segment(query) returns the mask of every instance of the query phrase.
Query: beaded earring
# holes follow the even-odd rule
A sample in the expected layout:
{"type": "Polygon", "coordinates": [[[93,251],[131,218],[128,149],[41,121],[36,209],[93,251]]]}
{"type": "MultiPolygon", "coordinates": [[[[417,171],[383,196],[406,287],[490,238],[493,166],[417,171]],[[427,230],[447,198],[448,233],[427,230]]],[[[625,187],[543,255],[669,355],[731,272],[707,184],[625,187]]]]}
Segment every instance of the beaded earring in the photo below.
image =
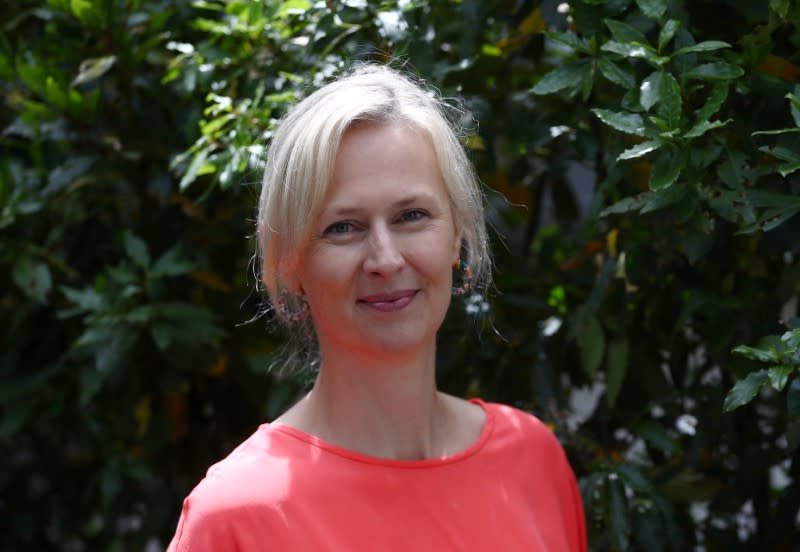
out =
{"type": "Polygon", "coordinates": [[[453,265],[455,269],[461,272],[462,276],[462,281],[460,286],[453,286],[452,291],[453,295],[460,296],[464,295],[472,289],[473,285],[473,272],[467,263],[459,258],[453,265]]]}
{"type": "Polygon", "coordinates": [[[278,297],[275,303],[275,308],[279,317],[289,322],[295,323],[303,321],[308,317],[309,309],[307,301],[304,294],[290,295],[285,289],[281,289],[278,297]],[[297,309],[289,303],[293,303],[300,306],[297,309]]]}

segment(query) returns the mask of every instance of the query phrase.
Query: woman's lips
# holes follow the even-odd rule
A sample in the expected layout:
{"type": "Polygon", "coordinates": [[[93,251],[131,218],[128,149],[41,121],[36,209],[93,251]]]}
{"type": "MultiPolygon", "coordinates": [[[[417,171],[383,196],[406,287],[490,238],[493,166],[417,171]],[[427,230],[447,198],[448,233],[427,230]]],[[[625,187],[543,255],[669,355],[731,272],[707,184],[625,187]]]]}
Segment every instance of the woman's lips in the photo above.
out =
{"type": "Polygon", "coordinates": [[[405,290],[384,294],[377,294],[363,297],[357,300],[358,302],[375,310],[382,312],[395,312],[401,310],[410,304],[416,295],[417,290],[405,290]]]}

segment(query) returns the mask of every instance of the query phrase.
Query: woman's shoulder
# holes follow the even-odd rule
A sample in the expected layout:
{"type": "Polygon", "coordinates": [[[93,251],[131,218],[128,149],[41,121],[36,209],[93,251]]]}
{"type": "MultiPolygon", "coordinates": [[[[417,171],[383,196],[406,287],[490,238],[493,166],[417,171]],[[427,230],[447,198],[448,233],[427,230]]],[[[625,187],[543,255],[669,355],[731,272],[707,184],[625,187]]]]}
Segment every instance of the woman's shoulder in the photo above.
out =
{"type": "Polygon", "coordinates": [[[534,450],[539,454],[546,453],[557,456],[559,460],[563,457],[563,449],[552,428],[533,414],[505,404],[477,401],[487,411],[487,418],[493,422],[493,441],[504,446],[515,445],[522,448],[534,450]]]}
{"type": "Polygon", "coordinates": [[[209,467],[204,478],[195,487],[187,498],[197,505],[207,505],[219,511],[237,507],[242,504],[265,503],[279,503],[287,492],[287,483],[291,476],[288,458],[292,457],[292,470],[297,469],[297,463],[303,460],[304,455],[295,450],[296,444],[292,439],[288,439],[269,424],[263,424],[256,431],[233,450],[223,459],[209,467]]]}

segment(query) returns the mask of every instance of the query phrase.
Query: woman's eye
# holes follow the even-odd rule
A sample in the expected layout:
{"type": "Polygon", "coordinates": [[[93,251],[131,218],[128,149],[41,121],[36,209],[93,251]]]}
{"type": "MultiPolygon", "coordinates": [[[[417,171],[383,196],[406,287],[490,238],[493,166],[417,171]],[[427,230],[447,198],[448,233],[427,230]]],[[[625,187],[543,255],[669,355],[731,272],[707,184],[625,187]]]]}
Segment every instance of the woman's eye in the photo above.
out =
{"type": "Polygon", "coordinates": [[[331,225],[324,231],[328,234],[345,234],[351,231],[353,227],[352,223],[346,222],[338,222],[331,225]]]}
{"type": "Polygon", "coordinates": [[[418,209],[414,209],[405,212],[401,217],[403,221],[416,221],[421,219],[425,217],[426,213],[423,211],[418,209]]]}

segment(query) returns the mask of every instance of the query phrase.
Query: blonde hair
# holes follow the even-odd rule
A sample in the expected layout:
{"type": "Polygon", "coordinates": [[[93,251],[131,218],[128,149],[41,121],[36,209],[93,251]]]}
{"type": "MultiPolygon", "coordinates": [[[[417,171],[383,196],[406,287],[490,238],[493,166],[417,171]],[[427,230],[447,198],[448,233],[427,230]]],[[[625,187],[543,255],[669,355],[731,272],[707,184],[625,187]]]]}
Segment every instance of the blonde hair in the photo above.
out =
{"type": "Polygon", "coordinates": [[[444,103],[437,95],[424,89],[405,76],[385,65],[364,65],[324,86],[293,107],[280,124],[271,141],[264,174],[257,215],[261,279],[274,302],[280,292],[280,272],[287,259],[296,258],[309,237],[312,224],[321,211],[333,173],[335,160],[343,135],[350,126],[359,122],[397,122],[407,124],[426,133],[431,139],[458,227],[462,232],[462,256],[472,269],[476,288],[483,290],[489,285],[491,264],[483,211],[483,197],[473,168],[447,115],[455,116],[461,113],[444,103]]]}

